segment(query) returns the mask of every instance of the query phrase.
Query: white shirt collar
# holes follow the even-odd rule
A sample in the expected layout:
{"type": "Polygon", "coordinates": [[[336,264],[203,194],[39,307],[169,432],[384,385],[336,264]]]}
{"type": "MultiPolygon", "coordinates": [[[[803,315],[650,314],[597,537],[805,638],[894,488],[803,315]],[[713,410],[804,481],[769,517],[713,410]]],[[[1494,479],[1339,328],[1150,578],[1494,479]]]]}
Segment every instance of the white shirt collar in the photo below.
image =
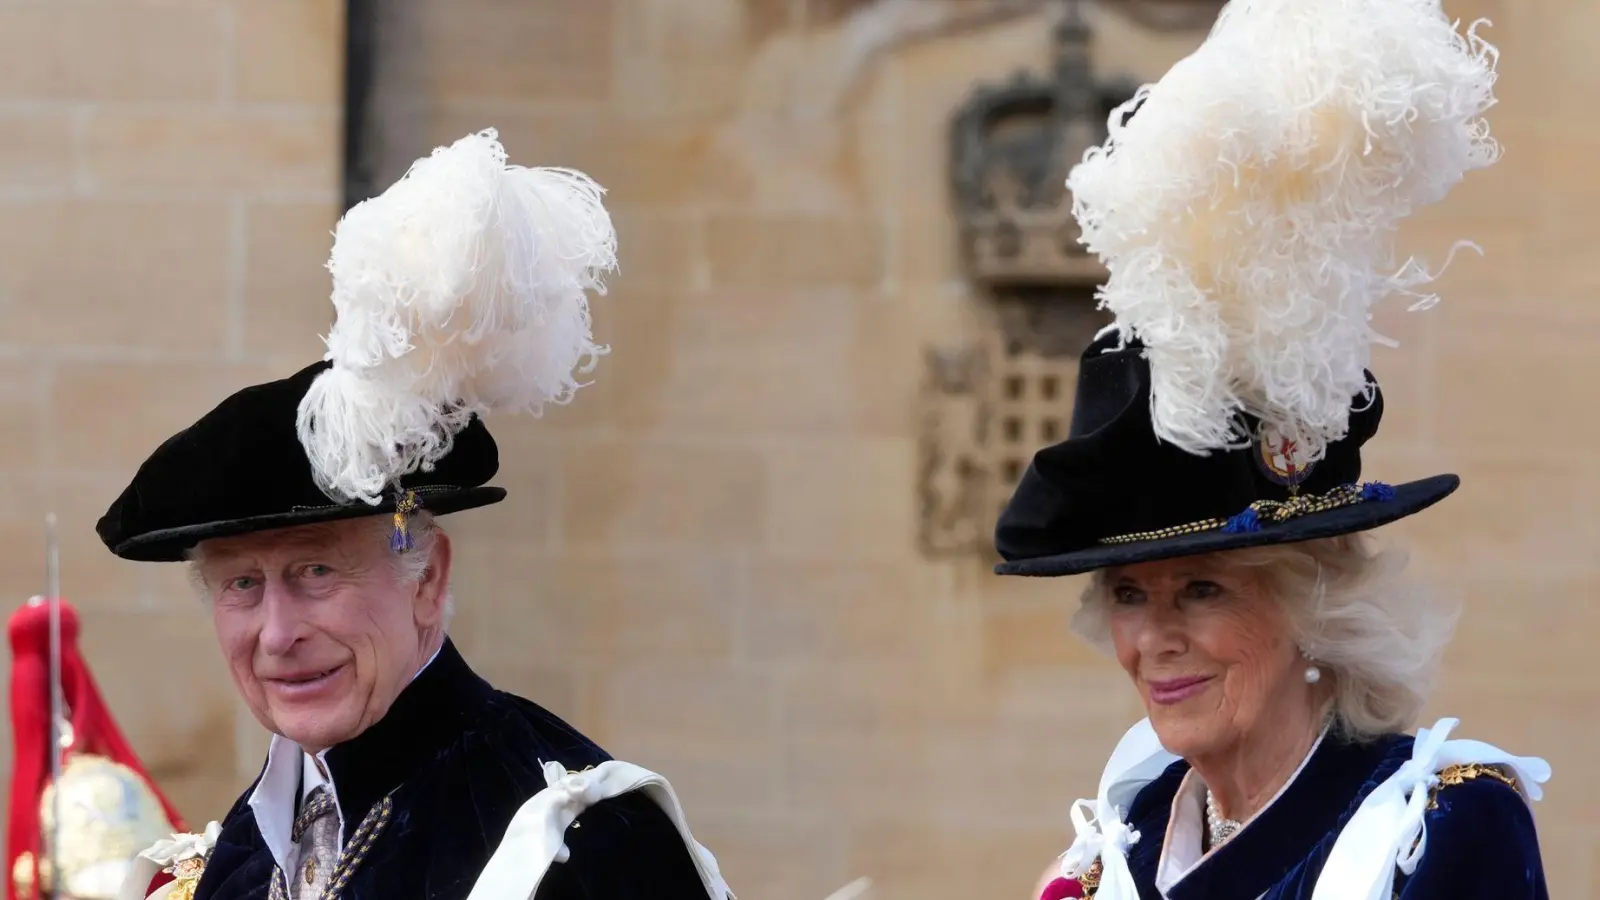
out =
{"type": "MultiPolygon", "coordinates": [[[[339,823],[340,844],[345,831],[344,813],[339,804],[337,789],[325,764],[326,750],[314,757],[303,752],[295,743],[275,733],[270,740],[265,768],[248,801],[258,828],[277,865],[286,872],[291,867],[293,847],[291,833],[299,798],[319,786],[325,787],[333,798],[339,823]]],[[[436,660],[442,649],[442,644],[418,670],[412,680],[436,660]]]]}

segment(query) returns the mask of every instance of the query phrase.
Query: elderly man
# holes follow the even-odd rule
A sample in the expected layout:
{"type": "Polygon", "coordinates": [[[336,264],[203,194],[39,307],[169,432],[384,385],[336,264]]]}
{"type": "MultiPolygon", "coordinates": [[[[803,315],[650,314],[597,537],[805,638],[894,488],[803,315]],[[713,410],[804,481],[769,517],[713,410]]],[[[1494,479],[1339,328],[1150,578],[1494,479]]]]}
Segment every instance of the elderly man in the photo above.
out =
{"type": "Polygon", "coordinates": [[[192,900],[359,898],[363,900],[501,900],[603,898],[610,900],[727,900],[713,860],[689,835],[671,790],[657,777],[615,761],[579,731],[530,701],[497,690],[475,674],[448,636],[453,545],[434,517],[499,502],[506,491],[490,485],[499,455],[473,392],[492,381],[514,339],[526,358],[573,365],[558,342],[587,346],[587,309],[557,310],[583,283],[536,267],[577,257],[558,242],[576,226],[559,215],[572,208],[607,226],[593,186],[574,172],[528,187],[541,171],[508,167],[491,131],[423,160],[401,184],[348,215],[336,237],[333,264],[339,319],[329,337],[330,357],[287,378],[241,390],[155,450],[97,526],[111,551],[128,560],[189,563],[203,591],[237,692],[272,737],[262,772],[196,854],[157,857],[192,900]],[[395,323],[394,297],[433,309],[433,325],[413,317],[388,361],[354,363],[344,351],[375,316],[395,323]],[[491,302],[501,304],[491,326],[456,341],[455,381],[435,385],[394,376],[400,362],[437,375],[445,361],[406,355],[451,343],[445,328],[467,329],[491,302]],[[426,253],[449,243],[484,280],[457,277],[456,260],[426,253]],[[463,359],[460,347],[489,345],[496,335],[509,339],[492,358],[463,359]],[[492,215],[452,208],[439,197],[490,202],[492,215]],[[363,432],[333,408],[352,401],[362,408],[363,432]],[[380,492],[360,480],[375,470],[386,485],[380,492]],[[381,284],[390,302],[360,294],[381,284]]]}

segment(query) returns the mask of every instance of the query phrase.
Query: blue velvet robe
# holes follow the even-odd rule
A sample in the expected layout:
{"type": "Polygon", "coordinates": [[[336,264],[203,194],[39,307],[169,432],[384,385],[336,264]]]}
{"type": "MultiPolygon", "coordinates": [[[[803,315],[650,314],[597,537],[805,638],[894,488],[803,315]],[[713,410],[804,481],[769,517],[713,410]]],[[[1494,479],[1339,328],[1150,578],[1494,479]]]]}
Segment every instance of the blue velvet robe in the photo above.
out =
{"type": "MultiPolygon", "coordinates": [[[[1325,861],[1342,828],[1368,794],[1411,757],[1413,738],[1398,734],[1360,745],[1328,736],[1283,794],[1230,840],[1201,861],[1169,890],[1166,900],[1309,900],[1325,861]]],[[[1435,788],[1435,807],[1425,814],[1426,848],[1414,874],[1396,878],[1397,900],[1548,900],[1533,818],[1521,793],[1505,782],[1486,775],[1435,788]]],[[[1142,836],[1128,852],[1128,862],[1142,900],[1162,900],[1155,879],[1175,797],[1189,765],[1179,761],[1139,792],[1127,813],[1128,824],[1142,836]]]]}
{"type": "MultiPolygon", "coordinates": [[[[602,749],[554,715],[532,703],[494,689],[475,674],[448,640],[440,654],[401,694],[384,718],[354,739],[331,749],[326,758],[346,821],[346,844],[370,809],[389,795],[393,813],[340,895],[348,900],[459,900],[466,897],[520,805],[547,785],[540,763],[555,760],[575,771],[609,759],[602,749]]],[[[544,900],[708,900],[690,853],[668,816],[640,792],[601,802],[584,812],[565,835],[571,858],[553,866],[536,895],[544,900]]],[[[197,889],[196,900],[266,900],[275,864],[247,804],[248,790],[228,813],[197,889]]]]}

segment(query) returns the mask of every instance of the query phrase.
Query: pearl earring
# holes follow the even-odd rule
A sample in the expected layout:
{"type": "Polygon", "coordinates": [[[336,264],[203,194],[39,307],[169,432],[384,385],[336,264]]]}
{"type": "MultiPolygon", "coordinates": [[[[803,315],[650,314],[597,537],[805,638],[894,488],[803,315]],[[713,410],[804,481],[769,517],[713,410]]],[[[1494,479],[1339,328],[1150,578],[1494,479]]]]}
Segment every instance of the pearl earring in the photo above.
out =
{"type": "Polygon", "coordinates": [[[1302,656],[1311,664],[1304,671],[1303,676],[1306,683],[1314,685],[1320,681],[1322,676],[1322,671],[1316,664],[1315,658],[1302,648],[1299,648],[1302,656]]]}

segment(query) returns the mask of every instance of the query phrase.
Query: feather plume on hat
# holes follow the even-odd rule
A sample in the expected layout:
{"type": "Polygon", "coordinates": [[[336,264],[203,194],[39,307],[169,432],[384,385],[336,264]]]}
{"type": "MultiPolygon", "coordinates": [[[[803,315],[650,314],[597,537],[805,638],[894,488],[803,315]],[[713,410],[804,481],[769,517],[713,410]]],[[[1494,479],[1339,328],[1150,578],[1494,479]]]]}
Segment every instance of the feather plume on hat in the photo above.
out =
{"type": "Polygon", "coordinates": [[[1352,397],[1371,395],[1365,376],[1373,343],[1389,343],[1370,323],[1374,304],[1393,294],[1411,296],[1417,309],[1437,300],[1423,289],[1439,274],[1414,259],[1398,264],[1394,238],[1399,224],[1419,208],[1440,201],[1470,170],[1487,167],[1501,155],[1482,116],[1492,104],[1498,51],[1477,34],[1478,22],[1460,33],[1436,0],[1232,0],[1201,47],[1111,116],[1107,143],[1089,150],[1067,180],[1084,242],[1110,269],[1100,302],[1115,315],[1115,329],[1143,340],[1152,376],[1152,419],[1159,438],[1195,455],[1249,444],[1239,413],[1295,441],[1310,462],[1347,433],[1352,397]]]}
{"type": "Polygon", "coordinates": [[[318,485],[331,498],[375,503],[407,473],[430,470],[473,416],[493,411],[541,413],[546,403],[566,403],[582,385],[575,376],[590,369],[605,349],[593,343],[587,292],[604,293],[603,275],[616,267],[616,235],[597,183],[577,170],[511,166],[494,129],[469,135],[415,162],[405,176],[382,194],[356,205],[339,222],[329,263],[337,318],[326,340],[331,368],[317,378],[299,406],[297,428],[318,485]]]}

